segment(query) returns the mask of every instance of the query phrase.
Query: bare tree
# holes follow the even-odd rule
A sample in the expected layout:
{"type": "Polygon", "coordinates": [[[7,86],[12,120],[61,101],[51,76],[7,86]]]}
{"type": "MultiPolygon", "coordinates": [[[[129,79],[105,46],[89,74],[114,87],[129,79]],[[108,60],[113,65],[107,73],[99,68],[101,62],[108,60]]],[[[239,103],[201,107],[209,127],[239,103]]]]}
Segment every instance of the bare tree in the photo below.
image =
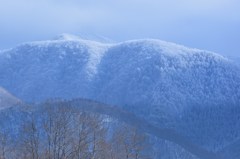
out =
{"type": "Polygon", "coordinates": [[[64,159],[68,157],[71,152],[71,138],[73,130],[71,128],[72,120],[72,116],[71,107],[68,107],[68,105],[64,105],[63,103],[59,103],[59,105],[48,106],[44,107],[43,122],[43,128],[46,134],[46,142],[48,146],[45,149],[45,154],[47,158],[52,159],[64,159]]]}
{"type": "Polygon", "coordinates": [[[2,131],[1,133],[0,131],[0,159],[6,159],[7,147],[7,138],[8,138],[6,133],[2,131]]]}
{"type": "Polygon", "coordinates": [[[11,141],[11,145],[15,143],[15,147],[16,151],[9,150],[8,136],[0,132],[0,159],[9,159],[13,158],[22,159],[145,159],[148,157],[146,151],[148,148],[146,135],[144,135],[136,129],[118,121],[117,126],[113,126],[112,119],[108,116],[104,116],[95,112],[86,112],[79,109],[77,104],[74,106],[67,102],[53,102],[49,101],[35,108],[36,110],[27,112],[27,120],[22,120],[21,130],[16,138],[17,142],[11,141]]]}
{"type": "Polygon", "coordinates": [[[148,154],[146,153],[148,150],[149,146],[147,141],[147,136],[138,131],[136,128],[123,124],[121,124],[114,132],[112,141],[113,147],[112,145],[113,150],[115,153],[115,158],[120,159],[142,159],[149,158],[148,154]]]}
{"type": "Polygon", "coordinates": [[[40,141],[39,130],[37,124],[37,122],[33,114],[30,114],[29,119],[23,123],[22,127],[22,131],[21,135],[22,141],[21,147],[24,154],[25,158],[34,159],[39,159],[39,147],[40,141]]]}
{"type": "Polygon", "coordinates": [[[100,115],[87,112],[82,112],[78,111],[78,112],[74,114],[74,128],[75,132],[73,145],[74,149],[72,157],[73,156],[77,158],[75,159],[85,158],[89,158],[93,159],[97,158],[100,159],[101,154],[104,150],[103,151],[105,141],[106,133],[107,130],[104,126],[102,119],[100,115]]]}

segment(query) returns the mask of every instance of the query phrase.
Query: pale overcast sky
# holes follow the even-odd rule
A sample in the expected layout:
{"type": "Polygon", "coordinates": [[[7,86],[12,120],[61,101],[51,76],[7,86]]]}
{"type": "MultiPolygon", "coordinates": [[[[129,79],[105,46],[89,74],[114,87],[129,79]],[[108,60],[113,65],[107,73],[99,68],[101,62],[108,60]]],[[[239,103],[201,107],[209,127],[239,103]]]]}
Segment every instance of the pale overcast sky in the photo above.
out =
{"type": "Polygon", "coordinates": [[[79,35],[93,35],[104,36],[116,41],[121,41],[130,39],[147,38],[154,38],[177,43],[192,47],[213,51],[224,54],[231,55],[231,54],[240,55],[240,2],[236,0],[144,0],[68,0],[0,0],[0,49],[9,48],[26,41],[49,39],[61,33],[69,33],[79,35]]]}

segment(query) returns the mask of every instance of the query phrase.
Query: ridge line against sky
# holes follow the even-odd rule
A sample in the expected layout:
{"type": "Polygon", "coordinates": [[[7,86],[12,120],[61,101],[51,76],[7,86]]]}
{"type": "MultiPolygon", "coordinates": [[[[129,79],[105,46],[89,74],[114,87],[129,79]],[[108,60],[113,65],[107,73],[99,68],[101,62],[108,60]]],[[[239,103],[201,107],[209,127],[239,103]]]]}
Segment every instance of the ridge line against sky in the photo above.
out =
{"type": "Polygon", "coordinates": [[[0,49],[5,49],[13,47],[22,42],[48,39],[62,33],[69,33],[79,35],[85,34],[94,35],[101,35],[117,41],[122,41],[131,39],[148,38],[153,38],[176,43],[191,47],[208,50],[227,55],[240,55],[240,46],[238,43],[240,40],[240,3],[236,0],[194,0],[171,0],[167,1],[159,0],[124,0],[118,1],[104,0],[100,1],[92,0],[87,1],[79,0],[44,0],[40,1],[28,0],[0,0],[0,49]]]}

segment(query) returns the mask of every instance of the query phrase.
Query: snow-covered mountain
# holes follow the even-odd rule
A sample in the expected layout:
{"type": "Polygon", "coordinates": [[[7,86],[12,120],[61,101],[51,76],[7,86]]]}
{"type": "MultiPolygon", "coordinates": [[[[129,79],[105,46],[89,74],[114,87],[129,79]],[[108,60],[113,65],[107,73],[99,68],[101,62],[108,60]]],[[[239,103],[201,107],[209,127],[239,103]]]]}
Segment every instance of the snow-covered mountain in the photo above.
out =
{"type": "Polygon", "coordinates": [[[71,98],[76,97],[84,97],[96,99],[110,104],[136,106],[143,105],[154,111],[159,111],[163,108],[171,112],[177,112],[187,105],[214,105],[227,103],[228,104],[238,104],[240,100],[240,79],[239,70],[233,65],[231,61],[219,55],[210,52],[194,49],[187,48],[183,46],[157,40],[137,40],[114,44],[105,44],[64,35],[55,40],[26,43],[0,53],[0,85],[16,95],[20,98],[27,101],[40,101],[48,98],[55,97],[71,98]]]}
{"type": "Polygon", "coordinates": [[[208,148],[216,150],[221,149],[215,144],[219,144],[219,137],[224,138],[220,147],[224,147],[228,144],[233,143],[240,134],[236,129],[240,128],[240,124],[230,124],[239,120],[237,115],[231,118],[228,113],[232,111],[239,110],[240,100],[240,77],[239,68],[230,60],[217,54],[211,52],[189,48],[175,44],[153,39],[127,41],[119,43],[109,44],[82,39],[75,36],[63,35],[53,40],[25,43],[11,49],[0,52],[0,85],[8,90],[24,101],[37,102],[50,98],[58,97],[68,99],[79,97],[91,99],[113,105],[120,106],[152,122],[152,124],[163,127],[172,127],[189,137],[194,141],[208,148]],[[229,116],[228,120],[223,120],[212,114],[220,112],[224,118],[229,116]],[[223,127],[224,131],[218,131],[218,127],[213,127],[220,124],[228,125],[230,127],[223,127]],[[220,111],[222,107],[227,108],[227,113],[220,111]],[[211,116],[216,117],[212,122],[208,122],[211,116]],[[211,130],[211,134],[202,135],[211,130]]]}

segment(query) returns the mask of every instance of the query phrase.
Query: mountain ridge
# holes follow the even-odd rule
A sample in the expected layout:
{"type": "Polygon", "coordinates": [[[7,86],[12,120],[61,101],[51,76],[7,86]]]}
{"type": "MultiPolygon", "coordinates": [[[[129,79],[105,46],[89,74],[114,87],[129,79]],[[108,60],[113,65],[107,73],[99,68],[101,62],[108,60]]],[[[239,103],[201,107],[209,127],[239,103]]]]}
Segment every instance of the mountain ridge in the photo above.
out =
{"type": "MultiPolygon", "coordinates": [[[[10,75],[4,69],[13,68],[8,71],[15,71],[20,79],[26,77],[26,80],[31,83],[34,79],[31,74],[35,76],[39,76],[50,83],[56,81],[60,87],[61,81],[64,82],[68,79],[61,79],[61,75],[65,78],[73,79],[73,83],[70,81],[69,86],[72,84],[81,87],[78,89],[85,92],[80,93],[76,93],[76,96],[70,96],[70,98],[77,97],[96,98],[102,98],[101,92],[111,87],[107,85],[103,87],[101,86],[105,83],[111,84],[114,80],[118,83],[117,77],[121,78],[132,74],[131,78],[125,80],[137,80],[133,81],[134,87],[153,87],[148,91],[153,91],[153,89],[163,89],[158,91],[166,93],[170,90],[169,94],[174,94],[181,99],[186,98],[181,95],[178,88],[187,89],[182,85],[193,82],[196,86],[192,85],[192,90],[185,90],[189,92],[188,96],[200,92],[204,95],[209,94],[208,99],[213,94],[216,98],[220,95],[229,98],[234,104],[234,100],[239,101],[236,97],[240,97],[240,92],[236,89],[232,94],[236,96],[231,100],[228,92],[235,88],[225,87],[223,83],[231,85],[230,87],[240,87],[237,83],[240,77],[234,67],[231,61],[222,56],[212,52],[196,49],[188,48],[184,46],[155,39],[133,40],[112,44],[106,44],[88,40],[84,40],[78,37],[71,35],[62,35],[64,39],[56,40],[41,41],[25,43],[9,50],[1,51],[0,56],[0,71],[6,79],[0,78],[0,84],[2,83],[5,88],[18,95],[21,90],[17,91],[12,86],[7,79],[10,75]],[[234,84],[224,80],[234,75],[234,84]],[[220,85],[224,89],[215,91],[220,85]],[[18,65],[19,68],[14,68],[14,65],[18,65]],[[169,85],[171,82],[176,88],[169,85]],[[211,75],[213,79],[206,77],[211,75]],[[93,90],[98,87],[101,90],[93,90]],[[16,70],[22,71],[20,74],[16,70]],[[211,86],[215,87],[213,89],[209,88],[211,86]],[[75,79],[75,75],[79,80],[75,79]],[[111,81],[107,80],[111,77],[111,81]],[[38,71],[42,74],[37,74],[38,71]],[[48,78],[43,76],[50,76],[48,78]],[[143,83],[150,83],[148,85],[143,83]],[[195,83],[197,82],[199,87],[195,83]]],[[[57,96],[47,96],[43,98],[44,94],[40,93],[39,99],[44,99],[54,97],[63,97],[58,93],[52,91],[60,92],[59,87],[50,89],[51,94],[57,96]]],[[[22,91],[20,95],[24,100],[30,100],[26,97],[22,91]]],[[[109,103],[111,104],[122,105],[130,103],[116,103],[109,103]]],[[[162,101],[170,103],[165,97],[162,101]]],[[[153,92],[152,96],[156,96],[157,94],[153,92]]],[[[26,88],[26,93],[30,88],[26,88]]],[[[199,98],[195,94],[194,98],[199,98]]],[[[124,87],[124,83],[120,86],[124,87]]],[[[134,93],[141,93],[139,92],[131,92],[134,93]]],[[[195,99],[189,99],[195,101],[195,99]]],[[[176,100],[174,103],[178,103],[176,100]]],[[[220,98],[218,99],[224,101],[220,98]]]]}

